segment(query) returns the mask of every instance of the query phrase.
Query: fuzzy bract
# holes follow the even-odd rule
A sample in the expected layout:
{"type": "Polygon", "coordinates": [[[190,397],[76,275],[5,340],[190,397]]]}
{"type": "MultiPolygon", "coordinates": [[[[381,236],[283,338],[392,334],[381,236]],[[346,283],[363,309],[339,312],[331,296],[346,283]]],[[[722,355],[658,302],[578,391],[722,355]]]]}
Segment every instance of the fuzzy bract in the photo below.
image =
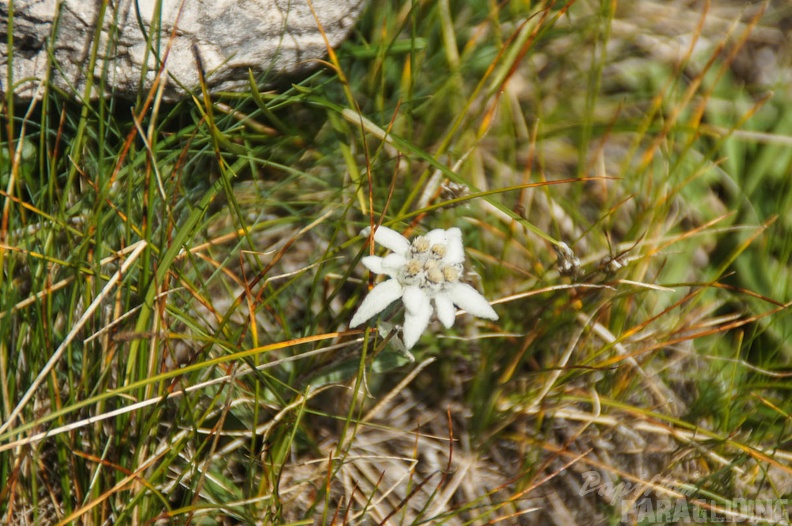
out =
{"type": "MultiPolygon", "coordinates": [[[[374,241],[393,252],[384,257],[370,256],[362,258],[363,265],[373,273],[386,275],[391,278],[376,285],[362,303],[350,322],[350,327],[354,328],[379,314],[395,301],[401,299],[405,306],[405,319],[403,327],[404,344],[408,350],[413,347],[427,327],[434,312],[446,328],[453,326],[456,314],[455,306],[463,309],[473,315],[492,320],[498,320],[498,315],[484,297],[471,286],[460,281],[463,274],[464,253],[461,232],[458,228],[432,230],[424,236],[419,236],[410,241],[397,232],[387,227],[379,226],[374,233],[374,241]]],[[[360,235],[368,236],[371,230],[367,228],[360,235]]]]}

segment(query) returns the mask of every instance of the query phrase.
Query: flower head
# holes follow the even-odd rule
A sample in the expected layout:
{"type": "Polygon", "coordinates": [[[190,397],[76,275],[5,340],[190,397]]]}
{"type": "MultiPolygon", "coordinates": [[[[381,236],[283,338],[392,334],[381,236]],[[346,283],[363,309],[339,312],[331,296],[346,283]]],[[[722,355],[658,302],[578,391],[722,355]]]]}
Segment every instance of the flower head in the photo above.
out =
{"type": "MultiPolygon", "coordinates": [[[[395,301],[402,299],[406,310],[403,332],[404,344],[408,350],[413,347],[428,325],[435,310],[438,318],[447,329],[453,326],[456,313],[455,305],[478,317],[497,320],[498,316],[484,297],[471,286],[460,281],[463,272],[464,252],[460,230],[456,228],[432,230],[424,236],[419,236],[410,241],[394,230],[381,226],[374,232],[374,241],[393,252],[384,257],[373,256],[363,257],[362,262],[372,273],[389,275],[390,279],[376,285],[362,303],[350,322],[350,327],[356,327],[378,314],[395,301]]],[[[367,228],[360,235],[368,235],[371,229],[367,228]]]]}

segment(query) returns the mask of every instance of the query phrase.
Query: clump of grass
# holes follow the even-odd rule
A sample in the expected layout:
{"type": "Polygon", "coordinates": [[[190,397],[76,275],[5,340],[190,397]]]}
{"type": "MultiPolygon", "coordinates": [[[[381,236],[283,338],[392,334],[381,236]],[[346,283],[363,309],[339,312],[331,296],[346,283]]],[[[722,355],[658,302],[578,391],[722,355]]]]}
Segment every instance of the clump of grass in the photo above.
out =
{"type": "MultiPolygon", "coordinates": [[[[252,79],[250,93],[193,98],[173,105],[153,105],[154,94],[143,94],[131,108],[119,99],[74,104],[55,92],[23,107],[6,94],[0,162],[4,182],[0,290],[0,388],[3,402],[0,432],[0,513],[8,523],[363,523],[668,523],[662,505],[707,514],[708,520],[776,520],[734,502],[783,503],[791,488],[789,315],[789,93],[782,82],[792,69],[784,45],[785,8],[733,10],[730,2],[695,8],[649,1],[616,5],[608,2],[407,2],[373,0],[349,41],[309,77],[272,90],[271,79],[252,79]],[[372,279],[357,262],[369,252],[360,228],[379,221],[404,232],[459,226],[465,234],[470,280],[494,301],[498,323],[462,317],[452,331],[428,330],[408,360],[378,330],[346,330],[372,279]],[[771,69],[751,57],[773,57],[771,69]]],[[[400,312],[383,316],[398,324],[400,312]]]]}

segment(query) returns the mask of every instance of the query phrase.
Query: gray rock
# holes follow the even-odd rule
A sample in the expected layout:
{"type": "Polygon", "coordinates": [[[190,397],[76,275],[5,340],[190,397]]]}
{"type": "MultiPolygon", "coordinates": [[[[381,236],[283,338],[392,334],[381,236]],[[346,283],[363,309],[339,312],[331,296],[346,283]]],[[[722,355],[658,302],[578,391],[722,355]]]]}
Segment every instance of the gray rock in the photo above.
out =
{"type": "MultiPolygon", "coordinates": [[[[89,98],[112,94],[124,97],[135,97],[141,90],[150,90],[164,59],[167,76],[163,96],[167,101],[183,97],[187,90],[199,91],[199,73],[194,48],[200,57],[210,92],[248,89],[249,69],[257,77],[296,73],[309,68],[327,52],[326,45],[307,0],[113,0],[102,13],[102,0],[12,0],[10,9],[9,0],[0,0],[0,92],[13,87],[17,97],[31,99],[48,76],[50,84],[79,96],[84,95],[88,74],[92,75],[93,88],[89,98]],[[11,15],[13,30],[12,80],[7,78],[8,53],[5,41],[11,15]],[[88,71],[94,46],[99,53],[95,68],[88,71]],[[161,6],[161,17],[154,11],[159,2],[161,6]],[[52,62],[48,57],[52,47],[52,62]]],[[[329,43],[334,46],[345,38],[364,4],[364,0],[311,0],[329,43]]]]}

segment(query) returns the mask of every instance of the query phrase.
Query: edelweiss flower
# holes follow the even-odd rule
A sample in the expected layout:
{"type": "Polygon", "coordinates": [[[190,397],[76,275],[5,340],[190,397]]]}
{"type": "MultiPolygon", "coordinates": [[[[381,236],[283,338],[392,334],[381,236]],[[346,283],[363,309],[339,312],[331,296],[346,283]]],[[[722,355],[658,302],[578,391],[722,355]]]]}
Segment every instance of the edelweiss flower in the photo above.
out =
{"type": "MultiPolygon", "coordinates": [[[[409,350],[417,341],[428,325],[433,312],[432,301],[436,310],[438,318],[447,329],[453,326],[456,312],[455,305],[478,317],[497,320],[498,316],[485,298],[472,287],[460,281],[463,272],[464,252],[460,230],[456,228],[432,230],[424,236],[419,236],[410,241],[392,229],[380,225],[374,233],[374,241],[393,252],[385,257],[372,256],[364,257],[361,262],[373,273],[389,275],[390,279],[375,286],[360,306],[350,322],[350,327],[354,328],[380,313],[393,302],[402,299],[406,309],[403,333],[405,347],[409,350]]],[[[369,235],[370,227],[360,233],[365,236],[369,235]]]]}

